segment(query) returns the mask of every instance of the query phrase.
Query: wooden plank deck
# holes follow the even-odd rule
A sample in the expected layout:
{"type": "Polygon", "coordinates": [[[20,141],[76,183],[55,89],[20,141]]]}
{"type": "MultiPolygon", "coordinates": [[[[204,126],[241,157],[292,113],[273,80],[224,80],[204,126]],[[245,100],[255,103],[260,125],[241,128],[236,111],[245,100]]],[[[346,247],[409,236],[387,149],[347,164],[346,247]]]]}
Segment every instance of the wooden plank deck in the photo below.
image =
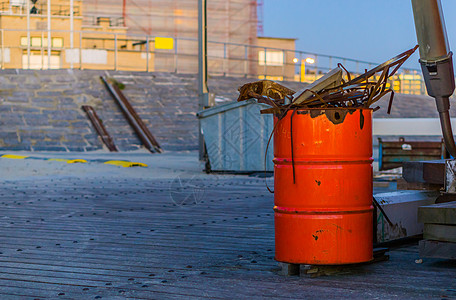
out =
{"type": "Polygon", "coordinates": [[[390,261],[348,269],[344,274],[315,278],[279,276],[277,264],[274,260],[273,197],[265,188],[263,179],[244,176],[206,176],[201,180],[181,181],[174,179],[139,179],[106,176],[102,178],[62,177],[0,181],[0,299],[123,299],[127,298],[144,299],[194,299],[320,298],[398,298],[402,299],[437,298],[456,298],[456,262],[426,258],[422,264],[414,263],[418,257],[418,246],[410,245],[390,251],[390,261]]]}

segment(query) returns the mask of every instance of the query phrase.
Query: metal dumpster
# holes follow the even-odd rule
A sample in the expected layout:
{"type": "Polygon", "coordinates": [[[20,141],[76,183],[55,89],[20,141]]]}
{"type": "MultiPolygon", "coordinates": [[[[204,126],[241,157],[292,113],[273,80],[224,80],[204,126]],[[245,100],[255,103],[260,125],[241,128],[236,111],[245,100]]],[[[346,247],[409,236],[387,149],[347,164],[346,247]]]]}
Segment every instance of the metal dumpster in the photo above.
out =
{"type": "MultiPolygon", "coordinates": [[[[214,107],[201,111],[197,115],[200,120],[210,164],[212,171],[223,171],[247,173],[261,171],[265,171],[265,154],[268,140],[273,128],[273,119],[272,115],[261,115],[260,110],[270,107],[263,104],[258,104],[254,99],[240,102],[232,102],[214,107]]],[[[271,139],[270,147],[266,159],[266,171],[273,171],[273,152],[272,148],[273,142],[271,139]]]]}

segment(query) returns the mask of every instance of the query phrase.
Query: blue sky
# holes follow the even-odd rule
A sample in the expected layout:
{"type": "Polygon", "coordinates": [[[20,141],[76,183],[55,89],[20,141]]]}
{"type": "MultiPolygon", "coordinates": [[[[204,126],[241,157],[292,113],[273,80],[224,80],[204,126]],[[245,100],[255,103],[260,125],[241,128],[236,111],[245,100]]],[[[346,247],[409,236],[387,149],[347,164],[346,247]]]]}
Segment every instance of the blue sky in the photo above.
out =
{"type": "MultiPolygon", "coordinates": [[[[299,38],[296,42],[296,49],[306,51],[339,56],[380,63],[412,47],[417,43],[410,0],[264,0],[264,36],[299,38]]],[[[442,0],[442,3],[451,50],[456,53],[456,0],[442,0]]],[[[419,68],[418,55],[414,54],[405,65],[410,68],[419,68]]]]}

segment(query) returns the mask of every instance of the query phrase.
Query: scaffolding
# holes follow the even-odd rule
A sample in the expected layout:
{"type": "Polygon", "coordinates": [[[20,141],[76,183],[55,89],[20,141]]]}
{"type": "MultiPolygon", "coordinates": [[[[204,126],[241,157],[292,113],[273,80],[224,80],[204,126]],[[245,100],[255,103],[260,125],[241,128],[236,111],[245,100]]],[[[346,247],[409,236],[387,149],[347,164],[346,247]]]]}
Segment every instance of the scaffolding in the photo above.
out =
{"type": "MultiPolygon", "coordinates": [[[[125,18],[124,23],[128,28],[128,34],[142,34],[180,38],[197,38],[197,0],[117,0],[113,1],[107,0],[85,0],[84,7],[86,22],[91,22],[98,17],[125,18]]],[[[210,0],[207,5],[208,13],[208,39],[212,41],[252,45],[255,41],[257,33],[257,0],[210,0]]]]}
{"type": "MultiPolygon", "coordinates": [[[[179,39],[179,43],[174,46],[176,52],[189,54],[180,58],[180,64],[185,65],[187,69],[197,69],[197,65],[193,57],[197,52],[198,47],[195,40],[198,36],[198,19],[197,0],[86,0],[84,4],[84,21],[88,26],[101,17],[108,17],[114,20],[119,18],[123,19],[123,25],[128,28],[127,33],[131,35],[145,35],[168,37],[179,39]]],[[[208,27],[208,41],[215,42],[208,50],[208,55],[214,58],[208,67],[214,69],[222,69],[230,71],[244,67],[246,55],[252,62],[255,58],[256,52],[250,50],[246,54],[244,45],[255,46],[257,41],[257,0],[212,0],[207,3],[208,27]],[[228,63],[223,59],[226,57],[233,58],[228,63]]],[[[156,63],[165,66],[174,62],[158,54],[156,63]]],[[[250,72],[255,72],[256,64],[251,62],[248,67],[250,72]]]]}

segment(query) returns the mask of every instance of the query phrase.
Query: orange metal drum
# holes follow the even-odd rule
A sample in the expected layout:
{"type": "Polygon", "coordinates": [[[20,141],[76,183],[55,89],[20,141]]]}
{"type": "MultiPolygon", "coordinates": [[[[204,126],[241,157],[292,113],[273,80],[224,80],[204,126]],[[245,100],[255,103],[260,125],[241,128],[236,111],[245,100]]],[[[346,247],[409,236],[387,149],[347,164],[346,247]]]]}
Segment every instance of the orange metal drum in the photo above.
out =
{"type": "Polygon", "coordinates": [[[290,111],[280,120],[276,117],[277,126],[274,134],[275,224],[276,261],[301,264],[347,264],[371,261],[373,254],[372,243],[373,239],[372,172],[372,109],[337,109],[313,109],[290,111]]]}

